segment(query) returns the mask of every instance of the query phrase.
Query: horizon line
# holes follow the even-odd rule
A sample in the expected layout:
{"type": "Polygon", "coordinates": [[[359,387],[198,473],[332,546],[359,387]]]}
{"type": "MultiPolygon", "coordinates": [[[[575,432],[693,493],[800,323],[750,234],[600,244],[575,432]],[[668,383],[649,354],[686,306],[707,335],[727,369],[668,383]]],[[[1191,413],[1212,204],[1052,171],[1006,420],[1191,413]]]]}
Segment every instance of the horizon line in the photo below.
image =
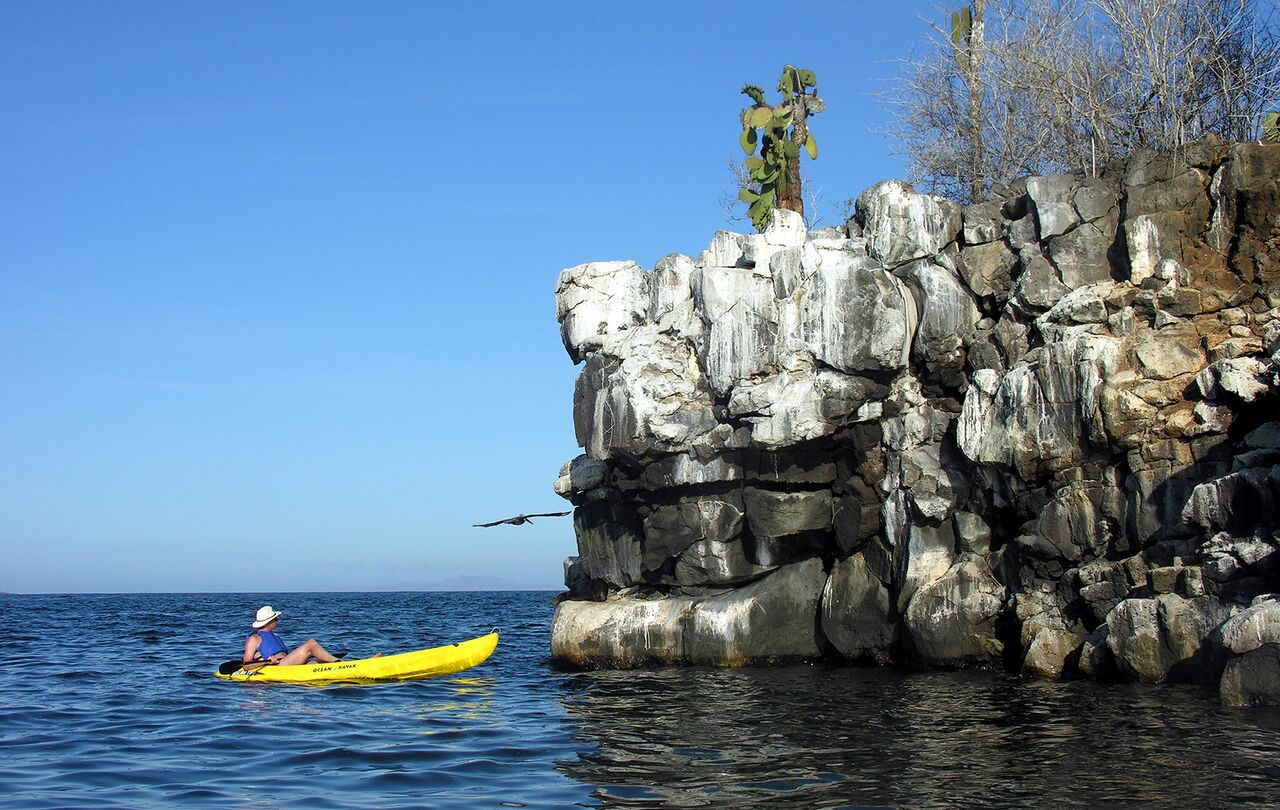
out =
{"type": "Polygon", "coordinates": [[[281,593],[302,594],[390,593],[476,593],[481,592],[504,593],[531,592],[558,592],[566,590],[562,587],[517,587],[513,588],[463,588],[370,589],[324,590],[214,590],[156,591],[148,590],[126,591],[0,591],[0,596],[28,595],[71,596],[78,595],[179,595],[202,594],[277,594],[281,593]]]}

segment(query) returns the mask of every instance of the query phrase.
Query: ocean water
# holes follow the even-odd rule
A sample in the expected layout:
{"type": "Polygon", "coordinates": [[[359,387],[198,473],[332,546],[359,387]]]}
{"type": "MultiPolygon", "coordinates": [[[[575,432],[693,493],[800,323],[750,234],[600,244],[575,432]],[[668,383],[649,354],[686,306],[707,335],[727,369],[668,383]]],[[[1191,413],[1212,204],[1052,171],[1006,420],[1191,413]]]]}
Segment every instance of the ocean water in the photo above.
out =
{"type": "Polygon", "coordinates": [[[1210,689],[1046,682],[997,674],[917,673],[819,666],[748,670],[682,669],[567,674],[549,666],[547,643],[551,592],[508,593],[259,594],[0,596],[0,806],[29,808],[274,807],[973,807],[1117,806],[1172,807],[1274,806],[1280,796],[1280,712],[1223,710],[1210,689]],[[238,656],[245,622],[262,602],[285,611],[279,632],[292,644],[314,635],[331,649],[358,656],[434,646],[502,628],[501,644],[489,662],[456,676],[399,684],[318,688],[221,682],[210,674],[219,662],[238,656]]]}

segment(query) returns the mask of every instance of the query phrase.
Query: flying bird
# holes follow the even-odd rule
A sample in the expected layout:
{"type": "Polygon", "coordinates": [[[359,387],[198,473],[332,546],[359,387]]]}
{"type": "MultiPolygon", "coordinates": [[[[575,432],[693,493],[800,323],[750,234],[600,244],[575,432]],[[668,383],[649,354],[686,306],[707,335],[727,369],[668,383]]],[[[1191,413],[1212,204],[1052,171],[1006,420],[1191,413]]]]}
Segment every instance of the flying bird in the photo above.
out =
{"type": "Polygon", "coordinates": [[[563,512],[530,514],[528,515],[521,514],[510,518],[487,523],[473,524],[473,527],[491,527],[505,524],[516,525],[521,525],[531,522],[531,518],[546,517],[556,517],[570,515],[572,510],[563,512]]]}

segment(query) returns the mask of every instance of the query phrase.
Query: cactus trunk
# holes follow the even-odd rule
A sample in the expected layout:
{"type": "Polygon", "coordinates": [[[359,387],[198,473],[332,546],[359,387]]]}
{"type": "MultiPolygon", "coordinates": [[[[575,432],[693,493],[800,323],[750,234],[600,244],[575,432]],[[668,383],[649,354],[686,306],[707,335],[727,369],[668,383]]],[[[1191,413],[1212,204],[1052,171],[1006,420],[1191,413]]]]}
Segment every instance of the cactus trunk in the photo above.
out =
{"type": "MultiPolygon", "coordinates": [[[[784,196],[780,198],[778,206],[796,212],[803,216],[804,212],[799,157],[787,159],[785,169],[787,178],[784,196]]],[[[793,127],[790,140],[802,149],[808,137],[806,104],[803,97],[797,99],[794,108],[793,127]]]]}

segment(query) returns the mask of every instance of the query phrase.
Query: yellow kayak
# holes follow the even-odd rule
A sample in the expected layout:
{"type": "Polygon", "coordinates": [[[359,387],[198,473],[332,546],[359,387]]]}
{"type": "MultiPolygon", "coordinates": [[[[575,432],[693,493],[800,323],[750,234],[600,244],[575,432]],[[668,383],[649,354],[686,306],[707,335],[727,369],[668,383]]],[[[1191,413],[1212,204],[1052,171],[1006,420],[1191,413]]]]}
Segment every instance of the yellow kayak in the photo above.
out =
{"type": "Polygon", "coordinates": [[[370,658],[336,662],[286,666],[269,665],[253,671],[237,670],[230,674],[214,673],[220,678],[230,681],[286,683],[317,685],[332,683],[365,683],[414,680],[460,672],[484,662],[496,649],[499,632],[495,629],[487,635],[441,647],[370,658]]]}

